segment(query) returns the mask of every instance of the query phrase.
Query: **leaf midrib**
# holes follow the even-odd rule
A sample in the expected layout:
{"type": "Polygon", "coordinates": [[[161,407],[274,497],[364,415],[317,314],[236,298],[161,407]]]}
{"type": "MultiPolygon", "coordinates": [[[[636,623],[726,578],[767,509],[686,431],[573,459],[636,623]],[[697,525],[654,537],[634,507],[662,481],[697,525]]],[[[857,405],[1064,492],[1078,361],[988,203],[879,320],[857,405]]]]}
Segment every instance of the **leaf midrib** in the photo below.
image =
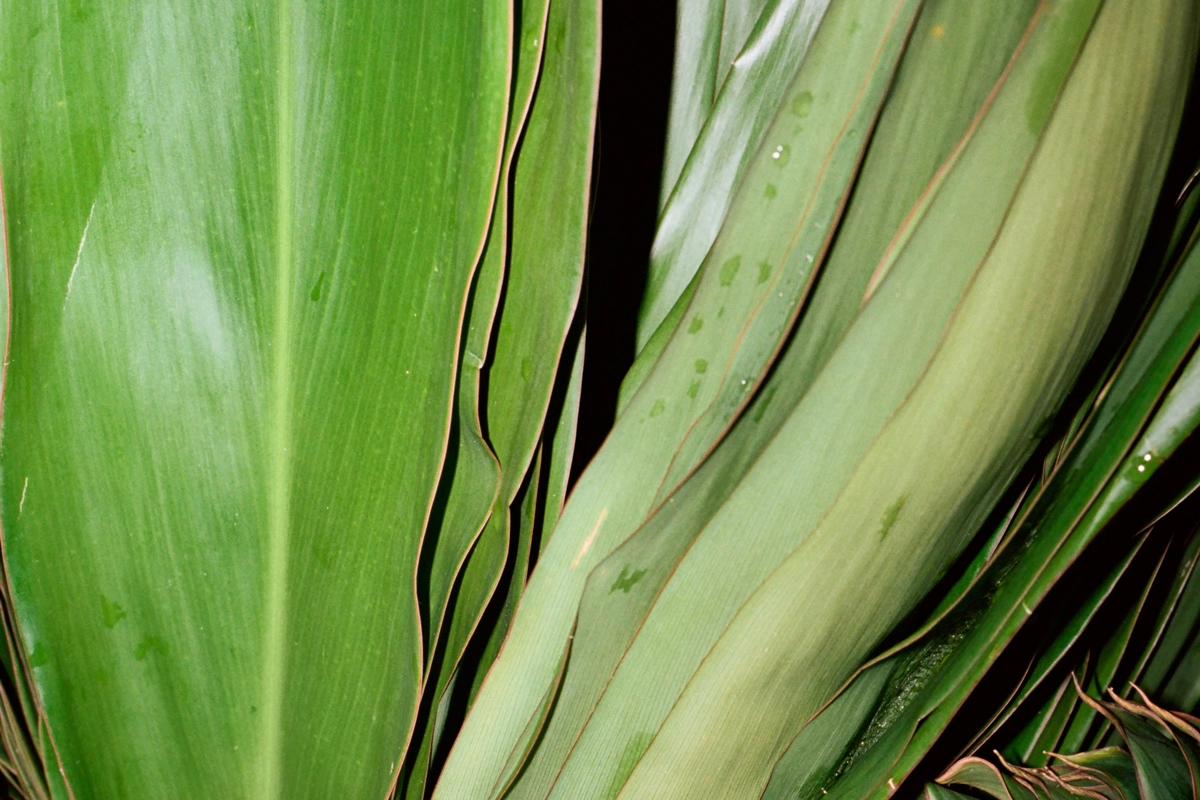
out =
{"type": "Polygon", "coordinates": [[[291,41],[291,0],[276,0],[278,42],[276,47],[274,203],[275,243],[273,333],[269,384],[267,474],[267,537],[261,726],[256,780],[259,798],[280,797],[282,766],[282,709],[284,692],[288,537],[290,527],[291,437],[291,335],[293,264],[294,193],[292,163],[294,110],[291,41]]]}

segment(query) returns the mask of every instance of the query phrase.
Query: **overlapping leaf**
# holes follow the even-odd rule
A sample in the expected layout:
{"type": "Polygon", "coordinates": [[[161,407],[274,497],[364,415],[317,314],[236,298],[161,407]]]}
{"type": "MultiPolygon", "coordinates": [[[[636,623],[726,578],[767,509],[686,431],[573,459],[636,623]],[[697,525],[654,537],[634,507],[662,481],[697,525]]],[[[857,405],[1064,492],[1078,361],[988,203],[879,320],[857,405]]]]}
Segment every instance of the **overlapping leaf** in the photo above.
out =
{"type": "MultiPolygon", "coordinates": [[[[882,661],[875,671],[890,663],[893,676],[881,692],[872,719],[853,730],[846,729],[843,761],[824,777],[824,787],[832,797],[887,796],[889,781],[900,782],[930,748],[991,664],[1078,555],[1173,452],[1190,430],[1166,422],[1194,414],[1197,397],[1183,377],[1193,372],[1195,357],[1185,366],[1197,337],[1196,271],[1200,261],[1194,246],[1174,275],[1113,378],[1105,386],[1085,428],[1054,467],[1049,483],[1023,504],[1016,524],[999,545],[981,549],[982,569],[970,566],[965,594],[955,587],[952,604],[943,604],[934,615],[937,625],[913,638],[914,645],[882,661]]],[[[1084,623],[1091,612],[1086,603],[1080,611],[1084,623]]],[[[873,671],[867,670],[857,680],[868,680],[873,671]]]]}
{"type": "MultiPolygon", "coordinates": [[[[610,439],[577,488],[516,617],[512,635],[468,720],[439,792],[483,797],[542,708],[561,671],[560,643],[574,641],[561,689],[540,742],[510,796],[736,795],[763,791],[785,745],[952,561],[1015,475],[1099,338],[1140,245],[1168,153],[1195,47],[1190,39],[1164,44],[1153,25],[1189,31],[1186,9],[1168,4],[1129,27],[1129,4],[1105,4],[1099,33],[1090,30],[1097,3],[1049,3],[1040,5],[999,81],[971,115],[936,113],[930,127],[947,132],[902,180],[880,180],[873,204],[901,209],[889,242],[868,242],[831,289],[832,342],[796,333],[810,374],[795,381],[773,430],[724,463],[721,455],[768,410],[773,396],[764,390],[748,412],[746,404],[809,291],[782,281],[750,308],[739,306],[747,259],[738,244],[738,211],[770,232],[773,199],[828,236],[830,222],[805,214],[820,205],[825,183],[777,186],[756,162],[746,174],[715,244],[640,372],[610,439]],[[1168,66],[1160,77],[1110,72],[1114,61],[1140,60],[1168,66]],[[1062,210],[1104,194],[1112,201],[1086,223],[1062,210]],[[1064,279],[1062,253],[1080,270],[1075,288],[1050,289],[1043,281],[1064,279]],[[1097,112],[1114,84],[1122,87],[1124,116],[1097,112]],[[925,194],[896,201],[885,190],[927,180],[925,194]],[[1059,329],[1049,308],[1069,295],[1059,329]],[[958,413],[976,429],[949,434],[958,413]],[[1123,46],[1138,56],[1105,58],[1105,50],[1123,46]],[[701,413],[676,398],[685,385],[701,413]],[[1011,318],[1036,319],[1041,323],[1012,330],[1011,318]],[[857,281],[860,289],[847,309],[843,301],[857,281]],[[982,378],[984,351],[995,372],[982,378]],[[908,453],[926,453],[918,468],[908,453]]],[[[853,29],[850,5],[832,3],[787,97],[824,97],[803,83],[820,70],[822,47],[853,29]]],[[[767,134],[759,159],[774,166],[800,152],[767,134]]],[[[789,252],[823,264],[828,238],[812,250],[798,225],[789,252]]],[[[957,29],[931,16],[922,31],[935,43],[957,29]]],[[[988,53],[985,13],[964,25],[988,53]]],[[[935,671],[914,661],[892,677],[912,683],[912,668],[935,671]]],[[[815,276],[786,262],[786,281],[815,276]]],[[[903,140],[904,123],[895,127],[881,142],[903,140]]],[[[776,275],[768,258],[763,283],[776,275]]],[[[773,125],[797,124],[781,113],[773,125]]],[[[965,82],[977,86],[987,67],[965,82]]]]}

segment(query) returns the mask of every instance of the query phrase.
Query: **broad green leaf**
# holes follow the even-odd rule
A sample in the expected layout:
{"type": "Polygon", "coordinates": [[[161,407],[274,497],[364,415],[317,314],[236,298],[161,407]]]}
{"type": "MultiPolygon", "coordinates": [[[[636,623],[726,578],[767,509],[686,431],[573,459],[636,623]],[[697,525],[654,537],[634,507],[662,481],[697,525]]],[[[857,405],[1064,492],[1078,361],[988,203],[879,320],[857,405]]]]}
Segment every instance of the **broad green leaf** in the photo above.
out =
{"type": "Polygon", "coordinates": [[[599,12],[596,0],[551,0],[546,26],[547,49],[534,103],[515,164],[512,186],[510,255],[502,306],[497,323],[493,360],[489,367],[486,416],[488,437],[502,466],[500,501],[508,506],[516,495],[539,443],[559,363],[582,286],[599,63],[599,12]]]}
{"type": "MultiPolygon", "coordinates": [[[[969,126],[1023,32],[1035,2],[1030,0],[1014,6],[956,2],[926,2],[875,132],[842,228],[816,287],[815,298],[800,323],[806,331],[794,338],[818,342],[824,355],[839,341],[841,332],[857,312],[868,278],[898,227],[969,126]]],[[[696,281],[694,276],[669,313],[644,343],[622,385],[617,412],[622,411],[661,352],[689,303],[696,281]]],[[[790,376],[799,371],[795,367],[781,370],[790,376]]],[[[788,354],[804,348],[789,344],[788,354]]]]}
{"type": "Polygon", "coordinates": [[[889,15],[847,34],[861,10],[855,3],[839,3],[828,12],[788,97],[815,96],[812,119],[800,125],[793,114],[780,115],[772,125],[756,162],[749,166],[727,224],[706,257],[704,273],[677,332],[659,360],[659,369],[642,385],[628,412],[633,415],[672,414],[682,438],[658,487],[655,506],[697,466],[751,399],[811,288],[850,189],[851,179],[862,157],[866,132],[872,128],[918,5],[913,3],[896,4],[889,15]],[[853,58],[854,70],[837,70],[841,58],[853,58]],[[790,162],[793,148],[799,161],[790,162]],[[765,238],[763,229],[777,232],[765,238]]]}
{"type": "MultiPolygon", "coordinates": [[[[469,562],[463,581],[467,587],[478,587],[473,594],[461,589],[451,601],[455,610],[444,651],[434,663],[439,672],[438,682],[427,689],[431,712],[426,714],[424,735],[405,776],[404,795],[408,800],[422,800],[427,794],[428,782],[437,778],[428,773],[439,752],[445,751],[446,719],[452,706],[471,703],[504,638],[516,602],[524,585],[537,506],[537,477],[541,461],[540,449],[519,496],[515,549],[506,542],[512,520],[492,530],[503,534],[480,540],[478,547],[494,547],[497,552],[487,553],[483,561],[469,562]],[[479,563],[491,564],[496,559],[501,561],[499,574],[481,573],[479,563]],[[465,603],[473,603],[469,615],[458,613],[458,604],[466,594],[465,603]]],[[[510,509],[500,509],[497,513],[508,519],[510,509]]],[[[451,740],[457,730],[448,731],[451,740]]]]}
{"type": "Polygon", "coordinates": [[[591,178],[591,160],[598,82],[599,10],[594,0],[554,0],[549,7],[545,35],[548,44],[537,92],[512,176],[511,238],[502,309],[497,323],[493,355],[488,369],[487,434],[501,466],[501,486],[490,518],[465,569],[451,634],[458,649],[470,638],[501,576],[508,554],[510,507],[524,479],[541,436],[557,370],[582,286],[584,248],[591,178]]]}
{"type": "MultiPolygon", "coordinates": [[[[973,129],[972,122],[987,99],[1027,27],[1034,0],[1017,7],[946,0],[925,3],[879,121],[837,238],[819,277],[813,295],[776,366],[718,453],[723,466],[707,468],[724,476],[739,476],[749,457],[755,456],[799,401],[860,310],[866,285],[901,224],[928,189],[946,159],[973,129]],[[731,451],[745,451],[736,464],[731,451]],[[944,102],[929,102],[936,97],[951,98],[944,102]]],[[[626,405],[659,355],[686,309],[697,281],[696,277],[638,357],[622,385],[619,412],[626,405]]]]}
{"type": "Polygon", "coordinates": [[[0,19],[0,125],[13,305],[4,412],[3,528],[16,609],[42,701],[75,797],[383,797],[394,780],[413,722],[423,661],[415,584],[416,559],[446,447],[464,303],[485,235],[499,170],[508,100],[510,7],[505,2],[317,3],[127,3],[105,9],[40,2],[6,5],[0,19]]]}
{"type": "Polygon", "coordinates": [[[619,417],[628,406],[629,402],[636,394],[642,383],[655,367],[667,345],[672,341],[680,322],[689,309],[693,295],[700,281],[701,273],[697,271],[672,308],[649,339],[637,354],[633,363],[623,378],[619,390],[616,413],[619,417]]]}
{"type": "MultiPolygon", "coordinates": [[[[555,785],[561,796],[585,795],[610,781],[634,735],[656,738],[622,790],[629,798],[663,792],[668,768],[680,797],[705,789],[726,797],[762,789],[783,746],[852,671],[871,644],[942,569],[933,563],[935,544],[916,544],[931,531],[972,531],[975,517],[995,500],[987,497],[1027,455],[1033,422],[1059,401],[1088,349],[1035,374],[1014,363],[1009,374],[1031,382],[1025,395],[1006,376],[1004,399],[987,398],[981,360],[998,364],[996,341],[1026,335],[1011,353],[1058,352],[1054,330],[1009,331],[1000,304],[1029,301],[1011,265],[1044,259],[1035,248],[1051,246],[1014,223],[986,259],[995,229],[1006,219],[1008,194],[980,203],[978,186],[1018,186],[1041,129],[1029,130],[1025,100],[1045,53],[1079,48],[1090,14],[1082,28],[1041,27],[926,213],[882,291],[872,298],[814,386],[716,515],[681,523],[673,536],[671,517],[686,519],[693,505],[686,485],[650,523],[594,573],[581,612],[577,649],[584,646],[590,597],[613,596],[595,619],[632,615],[637,637],[615,671],[555,785]],[[1012,415],[1021,401],[1032,405],[1013,419],[1007,452],[986,452],[998,439],[945,433],[956,413],[1000,424],[1000,419],[965,402],[1004,402],[1012,415]],[[938,457],[913,465],[913,436],[917,450],[963,464],[989,464],[970,474],[936,467],[938,457]],[[660,578],[664,541],[684,556],[659,595],[660,578]],[[945,224],[961,212],[967,197],[981,224],[945,224]],[[641,571],[642,581],[619,596],[611,592],[623,572],[626,581],[641,571]],[[962,503],[920,502],[918,493],[927,490],[962,503]],[[747,676],[753,671],[774,677],[770,688],[747,676]],[[688,729],[709,731],[701,742],[687,740],[688,729]],[[925,559],[896,556],[918,546],[925,559]],[[948,387],[954,380],[970,380],[974,388],[948,387]],[[784,686],[792,687],[789,703],[778,702],[784,686]],[[974,347],[987,348],[988,356],[966,355],[974,347]],[[642,605],[655,604],[642,625],[642,605]],[[979,302],[977,317],[965,312],[979,302]],[[987,262],[971,284],[980,260],[987,262]]],[[[1121,281],[1129,265],[1116,238],[1112,255],[1101,251],[1079,265],[1081,286],[1094,279],[1087,269],[1105,269],[1093,290],[1093,337],[1107,316],[1104,281],[1121,281]]],[[[1073,186],[1068,204],[1088,195],[1098,175],[1065,178],[1057,169],[1030,167],[1017,202],[1024,214],[1035,215],[1032,197],[1045,198],[1048,184],[1073,186]]],[[[963,541],[943,541],[941,558],[953,558],[963,541]]],[[[603,686],[605,672],[579,681],[603,686]]],[[[1049,276],[1026,272],[1031,284],[1049,276]]],[[[580,662],[573,658],[566,682],[580,662]]]]}
{"type": "MultiPolygon", "coordinates": [[[[688,328],[672,341],[661,363],[670,365],[653,373],[623,414],[608,441],[579,482],[531,580],[508,640],[447,764],[440,791],[469,795],[493,779],[497,758],[506,757],[512,737],[522,730],[549,682],[573,624],[574,610],[589,570],[641,522],[670,463],[673,451],[693,420],[724,384],[742,395],[747,390],[738,374],[757,374],[771,356],[807,284],[813,268],[805,250],[789,246],[787,239],[767,242],[748,229],[723,246],[771,247],[781,263],[773,281],[759,281],[756,267],[731,276],[727,259],[711,258],[694,297],[688,328]],[[744,338],[741,352],[731,335],[749,315],[763,333],[744,338]],[[714,366],[706,386],[694,386],[701,360],[714,366]],[[720,373],[739,356],[744,360],[737,373],[720,373]],[[665,413],[667,402],[695,411],[665,413]]],[[[827,215],[807,220],[830,226],[862,147],[862,138],[877,109],[917,3],[901,0],[890,15],[873,21],[851,38],[844,25],[830,27],[823,46],[830,58],[850,43],[860,55],[858,83],[840,90],[833,111],[807,135],[838,166],[824,174],[810,162],[792,162],[793,170],[785,170],[776,148],[762,151],[746,196],[750,208],[761,208],[763,183],[794,173],[797,183],[785,186],[791,197],[814,198],[815,204],[832,204],[827,215]],[[846,128],[867,113],[853,137],[846,128]]],[[[785,220],[804,213],[807,204],[793,199],[790,213],[784,195],[772,215],[785,220]]],[[[846,72],[800,72],[803,80],[828,82],[831,92],[846,72]]],[[[840,14],[849,14],[859,5],[846,1],[840,14]]],[[[805,239],[803,245],[818,253],[819,248],[805,239]]]]}
{"type": "MultiPolygon", "coordinates": [[[[1156,335],[1142,337],[1125,363],[1139,363],[1142,367],[1119,376],[1108,388],[1081,444],[1073,448],[1071,460],[1020,523],[1027,530],[1019,550],[1008,545],[989,567],[989,573],[1005,577],[982,580],[972,593],[981,600],[966,601],[932,638],[955,642],[955,655],[931,674],[924,686],[914,691],[911,703],[898,715],[887,734],[868,751],[834,795],[850,797],[864,796],[872,785],[882,797],[887,776],[904,775],[930,746],[988,665],[1074,558],[1144,481],[1108,483],[1115,473],[1140,476],[1139,465],[1147,468],[1143,450],[1132,446],[1195,337],[1199,319],[1195,314],[1195,275],[1183,277],[1200,266],[1200,258],[1191,253],[1172,287],[1181,298],[1163,301],[1159,307],[1176,310],[1163,322],[1147,325],[1156,335]],[[1148,348],[1145,354],[1137,354],[1138,347],[1148,348]]],[[[1178,55],[1188,64],[1195,56],[1195,42],[1190,40],[1178,55]]],[[[1187,393],[1180,393],[1177,403],[1187,405],[1187,393]]],[[[1177,8],[1171,13],[1195,13],[1177,8]]]]}
{"type": "MultiPolygon", "coordinates": [[[[664,184],[674,187],[662,204],[637,331],[637,350],[641,350],[701,265],[720,230],[738,190],[739,183],[754,160],[785,103],[792,103],[798,120],[814,112],[818,120],[825,112],[790,91],[807,54],[809,45],[832,0],[769,0],[761,12],[760,19],[733,65],[680,170],[678,181],[667,177],[678,163],[678,155],[669,151],[664,184]]],[[[884,23],[891,12],[877,5],[862,11],[862,26],[884,23]]],[[[714,46],[715,22],[698,46],[709,53],[714,46]]],[[[703,105],[706,89],[698,88],[699,98],[681,101],[696,109],[703,105]]],[[[848,75],[834,93],[844,93],[853,81],[848,75]]],[[[857,31],[850,31],[851,18],[840,23],[848,37],[857,31]]],[[[789,144],[798,159],[805,149],[789,144]]],[[[695,41],[687,26],[685,45],[695,41]]],[[[745,3],[749,0],[726,0],[726,4],[745,3]]],[[[700,71],[719,70],[716,63],[700,71]]],[[[704,20],[712,20],[712,5],[704,20]]]]}
{"type": "MultiPolygon", "coordinates": [[[[750,37],[759,26],[769,24],[768,20],[763,19],[763,10],[769,6],[769,0],[726,0],[721,21],[721,39],[714,84],[718,92],[734,66],[737,58],[743,51],[750,37]]],[[[815,8],[811,13],[818,14],[820,9],[815,8]]]]}
{"type": "MultiPolygon", "coordinates": [[[[860,312],[867,283],[904,228],[920,218],[920,211],[936,193],[956,155],[975,133],[982,113],[1027,25],[1035,3],[1029,1],[1004,6],[961,2],[925,2],[866,155],[845,217],[802,316],[774,370],[765,381],[740,425],[748,430],[732,434],[740,455],[727,454],[721,470],[731,480],[741,472],[743,460],[758,453],[804,396],[860,312]],[[929,97],[954,97],[954,102],[930,103],[929,97]],[[946,29],[954,31],[948,42],[946,29]]],[[[731,408],[745,396],[728,390],[691,428],[656,499],[660,501],[686,476],[728,423],[731,408]]],[[[754,218],[752,230],[762,223],[754,218]]]]}

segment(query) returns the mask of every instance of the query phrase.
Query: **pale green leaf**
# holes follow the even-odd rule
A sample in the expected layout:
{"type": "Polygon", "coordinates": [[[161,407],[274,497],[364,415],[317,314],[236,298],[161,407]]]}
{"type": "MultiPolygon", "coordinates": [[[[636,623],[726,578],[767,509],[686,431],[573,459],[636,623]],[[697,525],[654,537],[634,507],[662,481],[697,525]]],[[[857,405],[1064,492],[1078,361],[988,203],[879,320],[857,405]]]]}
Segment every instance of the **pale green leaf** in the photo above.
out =
{"type": "MultiPolygon", "coordinates": [[[[651,254],[648,283],[639,315],[636,349],[640,351],[694,275],[717,236],[743,176],[759,150],[769,127],[785,102],[793,102],[802,117],[814,110],[810,104],[788,93],[831,0],[770,0],[762,11],[759,22],[737,58],[698,134],[694,146],[690,146],[677,181],[668,177],[679,162],[675,144],[670,144],[664,184],[674,187],[663,206],[651,254]]],[[[695,44],[701,53],[711,54],[718,34],[713,18],[717,2],[702,11],[707,34],[695,39],[690,34],[683,44],[695,44]]],[[[890,12],[874,7],[863,12],[862,25],[885,23],[890,12]]],[[[704,106],[707,88],[696,86],[697,98],[680,101],[697,110],[704,106]]],[[[718,65],[714,62],[697,70],[697,78],[711,70],[715,82],[718,65]]],[[[748,0],[726,0],[726,4],[744,4],[748,0]]],[[[849,34],[849,18],[841,23],[849,34]]]]}

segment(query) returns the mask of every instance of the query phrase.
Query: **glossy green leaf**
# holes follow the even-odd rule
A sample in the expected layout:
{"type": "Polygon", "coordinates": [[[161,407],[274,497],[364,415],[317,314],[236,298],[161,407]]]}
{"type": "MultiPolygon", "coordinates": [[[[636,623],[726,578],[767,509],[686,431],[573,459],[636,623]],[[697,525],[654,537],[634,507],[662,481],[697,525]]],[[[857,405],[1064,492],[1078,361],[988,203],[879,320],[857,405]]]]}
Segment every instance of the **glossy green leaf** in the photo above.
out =
{"type": "MultiPolygon", "coordinates": [[[[780,366],[768,378],[751,411],[764,431],[771,428],[770,418],[782,419],[806,389],[859,311],[866,284],[902,222],[925,191],[943,163],[966,134],[1026,28],[1036,0],[1009,5],[929,1],[925,3],[883,110],[827,264],[822,266],[813,296],[782,356],[780,366]]],[[[694,278],[644,346],[622,384],[617,413],[621,413],[657,360],[690,302],[698,278],[694,278]]],[[[758,219],[745,222],[758,227],[758,219]]]]}
{"type": "MultiPolygon", "coordinates": [[[[1176,600],[1159,638],[1154,644],[1142,675],[1134,675],[1135,682],[1148,692],[1161,699],[1165,705],[1191,712],[1200,700],[1200,692],[1195,687],[1200,674],[1196,669],[1197,659],[1197,638],[1200,630],[1200,584],[1195,567],[1200,556],[1193,555],[1182,564],[1173,594],[1176,600]]],[[[1200,536],[1195,536],[1193,525],[1193,548],[1200,552],[1200,536]]]]}
{"type": "Polygon", "coordinates": [[[802,728],[779,761],[762,796],[762,800],[793,800],[798,797],[807,798],[825,794],[825,784],[835,777],[844,760],[847,746],[851,744],[852,738],[870,718],[877,706],[881,692],[897,667],[896,662],[885,662],[867,670],[861,678],[837,697],[802,728]]]}
{"type": "Polygon", "coordinates": [[[466,566],[452,630],[457,646],[465,646],[495,589],[507,560],[510,536],[510,507],[523,481],[541,436],[559,363],[580,294],[591,179],[591,158],[598,84],[599,10],[594,0],[551,1],[544,35],[548,44],[536,97],[520,147],[512,179],[511,239],[503,305],[497,324],[493,356],[488,368],[487,434],[501,465],[501,483],[492,514],[466,566]]]}
{"type": "Polygon", "coordinates": [[[0,126],[13,304],[4,401],[3,506],[5,548],[20,625],[47,715],[75,797],[383,797],[396,776],[413,721],[423,666],[415,586],[416,559],[446,447],[466,293],[484,241],[499,169],[508,98],[510,8],[505,2],[303,3],[134,3],[66,9],[48,1],[6,6],[0,18],[0,126]]]}
{"type": "Polygon", "coordinates": [[[512,503],[539,443],[559,363],[581,291],[591,179],[591,163],[599,71],[599,12],[596,0],[551,0],[545,35],[548,44],[535,100],[521,143],[513,174],[510,253],[502,307],[497,324],[493,358],[488,370],[487,415],[488,437],[500,461],[502,470],[501,503],[512,503]]]}
{"type": "Polygon", "coordinates": [[[710,111],[718,88],[716,76],[720,56],[722,24],[727,0],[682,0],[676,4],[675,45],[671,91],[659,203],[659,210],[666,203],[710,111]]]}
{"type": "MultiPolygon", "coordinates": [[[[801,317],[782,355],[738,424],[743,430],[730,433],[737,442],[721,446],[725,452],[707,470],[722,473],[721,481],[732,484],[804,398],[863,307],[863,297],[871,277],[894,248],[900,231],[913,223],[938,188],[959,151],[975,134],[980,118],[1027,26],[1033,2],[1001,6],[958,2],[925,2],[861,169],[846,214],[801,317]],[[930,96],[953,96],[955,103],[929,104],[930,96]],[[947,42],[946,27],[954,31],[954,38],[947,42]]],[[[746,395],[730,385],[690,429],[655,500],[659,502],[682,481],[712,446],[746,395]]],[[[735,374],[751,366],[744,360],[727,368],[735,374]]],[[[756,232],[761,222],[756,218],[747,228],[756,232]]],[[[830,25],[845,21],[830,17],[830,25]]]]}
{"type": "MultiPolygon", "coordinates": [[[[1171,620],[1200,558],[1200,537],[1193,536],[1169,588],[1164,602],[1148,636],[1149,642],[1142,653],[1126,653],[1132,633],[1133,618],[1142,614],[1146,599],[1145,595],[1131,610],[1125,624],[1118,626],[1100,652],[1094,672],[1081,672],[1086,676],[1085,685],[1092,698],[1100,698],[1112,688],[1120,688],[1125,695],[1133,692],[1132,684],[1142,683],[1142,674],[1152,653],[1156,650],[1164,629],[1171,620]],[[1135,657],[1136,663],[1127,664],[1135,657]]],[[[1045,749],[1071,752],[1101,745],[1107,729],[1096,730],[1096,710],[1083,703],[1070,721],[1070,727],[1064,731],[1061,743],[1056,742],[1045,749]]],[[[1172,519],[1178,515],[1171,514],[1165,522],[1155,523],[1157,529],[1178,521],[1192,528],[1190,521],[1172,519]]],[[[1169,551],[1166,557],[1174,557],[1175,553],[1169,551]]]]}
{"type": "MultiPolygon", "coordinates": [[[[1123,663],[1129,659],[1128,650],[1138,624],[1146,611],[1147,602],[1163,567],[1162,561],[1172,553],[1165,549],[1157,566],[1142,590],[1096,655],[1094,669],[1080,674],[1086,675],[1086,687],[1095,696],[1099,696],[1115,684],[1123,663]]],[[[1038,744],[1034,757],[1021,759],[1025,763],[1040,766],[1047,762],[1044,754],[1061,750],[1072,751],[1078,750],[1074,736],[1088,729],[1093,710],[1085,703],[1078,704],[1073,717],[1063,714],[1058,715],[1060,721],[1058,729],[1043,731],[1043,737],[1047,740],[1038,744]]],[[[1025,698],[1021,697],[1011,704],[1011,709],[1025,698]]],[[[1073,702],[1078,692],[1070,692],[1070,698],[1073,702]]],[[[1072,688],[1076,680],[1072,675],[1072,688]]],[[[1044,655],[1039,664],[1046,661],[1044,655]]]]}
{"type": "MultiPolygon", "coordinates": [[[[1035,3],[1025,3],[1020,12],[1014,7],[941,0],[925,3],[866,157],[841,228],[804,313],[777,363],[752,402],[702,469],[709,504],[730,490],[799,403],[861,309],[865,287],[901,223],[925,193],[945,160],[973,129],[972,122],[990,94],[1026,28],[1035,3]],[[956,102],[930,104],[929,97],[952,96],[956,102]],[[955,33],[949,39],[934,32],[948,28],[955,33]]],[[[638,357],[622,385],[620,409],[624,407],[662,351],[671,332],[687,309],[695,280],[638,357]]]]}
{"type": "Polygon", "coordinates": [[[1160,693],[1164,700],[1176,706],[1189,709],[1189,713],[1194,713],[1200,701],[1200,652],[1200,643],[1194,637],[1183,654],[1171,679],[1160,693]]]}
{"type": "MultiPolygon", "coordinates": [[[[718,234],[743,177],[767,137],[768,129],[786,102],[793,103],[799,120],[813,111],[812,101],[789,92],[831,0],[769,0],[761,13],[758,22],[730,70],[698,134],[690,134],[694,124],[677,122],[683,113],[674,109],[663,185],[675,187],[663,201],[637,330],[637,350],[641,350],[700,266],[718,234]],[[696,136],[682,164],[680,139],[696,136]],[[670,177],[677,164],[680,171],[677,181],[670,177]]],[[[702,12],[704,35],[697,38],[690,23],[683,30],[685,46],[693,44],[710,58],[717,38],[716,2],[702,12]]],[[[697,96],[678,101],[688,106],[693,120],[707,98],[704,76],[712,73],[714,82],[721,68],[715,60],[696,70],[697,96]]],[[[889,13],[878,7],[863,11],[862,25],[886,22],[889,13]]],[[[745,7],[755,0],[726,0],[721,6],[745,7]]],[[[852,80],[848,75],[836,93],[844,92],[852,80]]],[[[851,19],[840,23],[848,34],[851,19]]],[[[679,59],[692,57],[682,52],[679,59]]]]}
{"type": "Polygon", "coordinates": [[[702,128],[736,55],[741,51],[767,4],[767,0],[681,0],[676,6],[675,50],[671,93],[659,207],[666,203],[702,128]]]}

